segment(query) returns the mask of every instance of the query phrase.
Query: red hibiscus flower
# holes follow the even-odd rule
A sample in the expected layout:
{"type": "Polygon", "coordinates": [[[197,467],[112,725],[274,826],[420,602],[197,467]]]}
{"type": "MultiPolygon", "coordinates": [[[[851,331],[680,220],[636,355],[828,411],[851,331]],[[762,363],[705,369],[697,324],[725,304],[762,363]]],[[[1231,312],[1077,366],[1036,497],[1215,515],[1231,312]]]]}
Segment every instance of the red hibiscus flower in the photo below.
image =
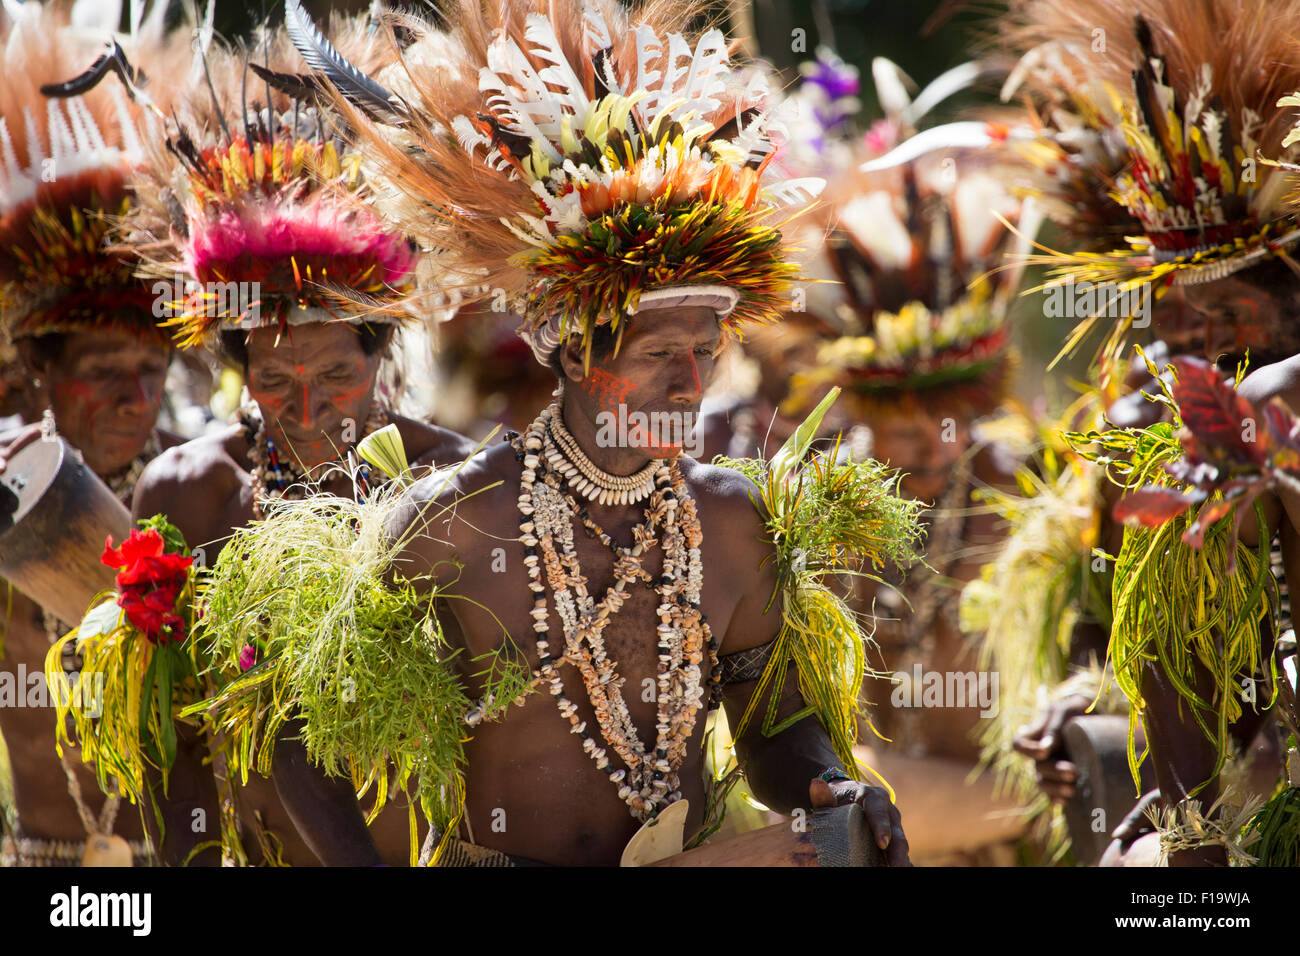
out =
{"type": "Polygon", "coordinates": [[[129,622],[153,642],[182,641],[185,635],[184,621],[175,613],[177,600],[185,586],[193,559],[179,554],[164,554],[164,541],[157,531],[151,529],[144,531],[133,531],[118,549],[113,548],[111,536],[107,538],[101,561],[107,566],[119,569],[116,579],[118,594],[117,603],[124,611],[129,622]]]}

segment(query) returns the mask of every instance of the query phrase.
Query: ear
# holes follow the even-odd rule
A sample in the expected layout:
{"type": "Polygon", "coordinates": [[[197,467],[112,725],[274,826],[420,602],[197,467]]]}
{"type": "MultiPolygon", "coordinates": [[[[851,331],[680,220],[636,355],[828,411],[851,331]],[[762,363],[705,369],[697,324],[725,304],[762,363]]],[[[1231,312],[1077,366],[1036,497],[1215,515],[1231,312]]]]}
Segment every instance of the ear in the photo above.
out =
{"type": "Polygon", "coordinates": [[[566,378],[576,384],[580,383],[588,376],[584,366],[585,351],[580,336],[571,335],[560,345],[560,361],[566,378]]]}
{"type": "Polygon", "coordinates": [[[43,379],[48,377],[49,369],[45,357],[32,338],[25,337],[17,340],[15,344],[22,363],[35,376],[43,379]]]}

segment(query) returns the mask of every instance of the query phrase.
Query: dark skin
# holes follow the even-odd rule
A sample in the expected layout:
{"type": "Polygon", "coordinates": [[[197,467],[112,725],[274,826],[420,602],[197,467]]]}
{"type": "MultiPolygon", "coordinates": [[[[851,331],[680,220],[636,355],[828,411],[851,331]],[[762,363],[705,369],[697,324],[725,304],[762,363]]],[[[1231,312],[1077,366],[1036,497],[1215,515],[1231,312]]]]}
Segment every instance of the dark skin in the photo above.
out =
{"type": "MultiPolygon", "coordinates": [[[[534,693],[499,722],[482,724],[467,745],[467,821],[476,842],[508,853],[559,865],[614,865],[638,826],[606,777],[582,751],[546,693],[534,693]]],[[[440,618],[471,657],[496,648],[512,634],[534,667],[537,662],[516,506],[522,470],[509,446],[501,444],[473,458],[448,488],[438,478],[419,482],[393,526],[394,533],[417,531],[401,557],[411,573],[430,572],[455,595],[436,607],[440,618]],[[506,550],[506,570],[491,570],[495,548],[506,550]]],[[[748,495],[752,487],[740,474],[681,458],[681,470],[699,506],[705,570],[701,607],[725,654],[765,643],[777,635],[780,617],[761,613],[773,586],[772,563],[757,570],[772,550],[748,495]]],[[[756,797],[781,812],[854,801],[862,803],[873,833],[893,866],[907,864],[907,845],[898,814],[884,791],[852,781],[828,785],[813,777],[839,763],[819,722],[807,718],[777,737],[763,739],[756,723],[736,747],[756,797]]],[[[593,367],[632,384],[624,397],[629,410],[697,412],[718,345],[720,330],[711,309],[687,308],[644,314],[630,324],[617,355],[593,360],[593,367]]],[[[300,765],[277,763],[276,777],[282,791],[298,794],[289,805],[307,841],[327,863],[358,865],[379,862],[351,795],[300,765]]],[[[656,596],[643,588],[629,588],[629,598],[603,635],[625,685],[624,695],[641,740],[653,739],[656,705],[635,692],[655,673],[656,596]]],[[[564,420],[584,450],[602,468],[614,474],[631,474],[651,457],[646,447],[598,447],[595,440],[602,393],[580,387],[587,377],[576,341],[564,350],[564,420]]],[[[687,835],[700,825],[704,803],[702,739],[706,720],[700,711],[680,773],[683,793],[691,806],[687,835]]],[[[580,533],[574,544],[591,593],[600,594],[614,582],[608,550],[580,533]]],[[[616,540],[630,543],[632,527],[643,519],[643,506],[590,506],[591,517],[616,540]]],[[[597,723],[576,669],[563,667],[566,693],[592,728],[597,723]]],[[[730,686],[724,705],[734,727],[754,686],[730,686]]],[[[661,570],[662,554],[652,548],[644,565],[653,574],[661,570]]],[[[551,601],[550,628],[555,642],[564,631],[551,601]]],[[[800,705],[796,690],[782,704],[785,713],[800,705]]],[[[481,686],[470,678],[469,693],[476,697],[481,686]]]]}
{"type": "MultiPolygon", "coordinates": [[[[89,465],[103,479],[116,474],[142,452],[155,427],[171,348],[155,336],[143,336],[125,329],[111,328],[93,332],[67,332],[56,355],[35,347],[28,339],[18,343],[28,378],[41,380],[30,401],[32,409],[52,408],[59,433],[82,454],[89,465]]],[[[85,839],[85,832],[54,745],[53,711],[45,707],[4,707],[0,709],[0,731],[8,746],[13,773],[15,801],[20,828],[28,838],[75,842],[85,839]]],[[[20,592],[9,587],[0,670],[16,675],[21,664],[29,675],[41,672],[49,645],[41,607],[20,592]]],[[[97,815],[104,802],[91,766],[81,762],[79,748],[72,747],[69,754],[88,810],[97,815]]],[[[0,475],[8,459],[41,436],[41,424],[34,422],[0,438],[0,475]]],[[[124,803],[115,823],[114,833],[128,840],[142,839],[144,833],[138,813],[124,803]]],[[[160,444],[165,448],[181,443],[178,436],[158,431],[160,444]]]]}
{"type": "MultiPolygon", "coordinates": [[[[308,467],[336,459],[336,450],[361,437],[370,408],[381,354],[365,355],[352,327],[341,323],[298,325],[277,342],[273,330],[257,330],[248,341],[247,380],[277,446],[308,467]]],[[[165,513],[193,547],[204,546],[206,562],[214,563],[232,532],[253,520],[249,448],[241,427],[236,427],[186,443],[156,460],[142,476],[133,505],[136,517],[165,513]]],[[[161,841],[161,857],[169,866],[182,863],[198,843],[215,838],[215,822],[203,833],[192,832],[192,811],[202,808],[208,821],[216,821],[217,790],[204,741],[184,732],[177,761],[170,774],[168,799],[161,800],[166,835],[161,841]]],[[[297,832],[271,781],[252,774],[237,796],[246,834],[251,833],[257,817],[284,844],[283,860],[292,865],[316,865],[318,860],[297,832]]],[[[461,459],[471,454],[474,444],[456,433],[393,415],[413,468],[461,459]]],[[[375,841],[384,860],[405,864],[410,850],[405,807],[395,802],[374,822],[375,841]]],[[[350,496],[351,484],[338,474],[322,482],[325,492],[350,496]]],[[[282,746],[288,760],[306,760],[300,744],[287,739],[282,746]]],[[[199,865],[218,865],[217,850],[206,850],[191,861],[199,865]]],[[[255,841],[245,836],[251,863],[262,861],[255,841]]]]}

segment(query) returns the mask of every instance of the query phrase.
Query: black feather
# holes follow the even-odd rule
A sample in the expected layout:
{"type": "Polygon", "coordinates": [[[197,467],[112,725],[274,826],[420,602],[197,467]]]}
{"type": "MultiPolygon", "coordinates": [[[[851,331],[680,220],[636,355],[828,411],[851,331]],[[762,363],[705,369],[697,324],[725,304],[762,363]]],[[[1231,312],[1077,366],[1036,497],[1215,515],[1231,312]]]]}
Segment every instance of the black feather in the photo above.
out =
{"type": "Polygon", "coordinates": [[[319,30],[298,0],[285,0],[285,18],[288,34],[295,47],[313,70],[323,74],[349,102],[371,114],[386,118],[396,118],[403,115],[403,110],[390,92],[360,70],[338,52],[319,30]]]}
{"type": "Polygon", "coordinates": [[[130,64],[121,46],[117,41],[113,41],[111,48],[95,60],[85,72],[67,81],[42,85],[39,90],[42,95],[53,98],[67,98],[82,95],[97,86],[110,72],[118,75],[130,94],[134,96],[138,87],[143,86],[143,74],[135,70],[130,64]]]}
{"type": "Polygon", "coordinates": [[[324,100],[325,94],[318,80],[310,74],[296,74],[277,72],[250,62],[250,67],[258,77],[264,80],[270,87],[280,91],[296,101],[304,101],[317,106],[324,100]]]}

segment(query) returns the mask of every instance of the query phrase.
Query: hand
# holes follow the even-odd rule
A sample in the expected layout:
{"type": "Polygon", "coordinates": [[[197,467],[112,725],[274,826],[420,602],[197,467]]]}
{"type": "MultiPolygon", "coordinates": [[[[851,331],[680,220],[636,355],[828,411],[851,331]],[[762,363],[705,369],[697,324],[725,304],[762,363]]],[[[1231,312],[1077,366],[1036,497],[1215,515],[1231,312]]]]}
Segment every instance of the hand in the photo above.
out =
{"type": "Polygon", "coordinates": [[[23,448],[40,438],[42,434],[42,426],[38,423],[23,426],[16,431],[10,433],[0,440],[0,473],[4,472],[9,460],[23,448]]]}
{"type": "Polygon", "coordinates": [[[1078,774],[1077,767],[1068,759],[1061,731],[1065,722],[1086,712],[1091,703],[1089,696],[1079,694],[1066,697],[1049,705],[1034,722],[1020,729],[1013,739],[1012,746],[1018,752],[1035,760],[1039,785],[1054,803],[1061,804],[1074,797],[1078,774]]]}
{"type": "Polygon", "coordinates": [[[870,829],[889,866],[911,866],[907,839],[902,828],[900,812],[890,799],[888,791],[853,780],[838,780],[829,784],[819,776],[810,781],[809,792],[811,805],[814,809],[841,806],[856,802],[862,807],[870,829]]]}

